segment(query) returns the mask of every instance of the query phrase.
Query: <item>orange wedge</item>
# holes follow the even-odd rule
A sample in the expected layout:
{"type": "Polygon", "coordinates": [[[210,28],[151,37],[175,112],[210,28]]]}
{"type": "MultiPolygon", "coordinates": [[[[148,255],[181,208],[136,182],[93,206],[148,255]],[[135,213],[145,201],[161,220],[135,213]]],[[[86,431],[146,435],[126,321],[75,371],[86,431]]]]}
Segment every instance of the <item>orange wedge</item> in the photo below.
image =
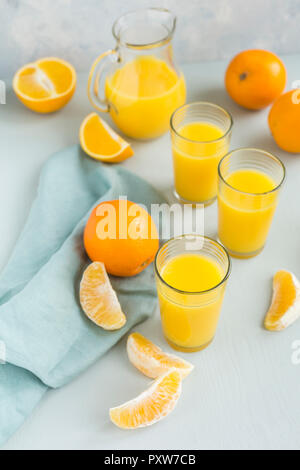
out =
{"type": "Polygon", "coordinates": [[[265,328],[272,331],[281,331],[294,323],[300,316],[300,283],[296,276],[289,271],[281,270],[276,273],[273,279],[273,295],[271,305],[265,319],[265,328]]]}
{"type": "Polygon", "coordinates": [[[130,362],[140,371],[145,375],[151,378],[156,378],[162,375],[172,368],[176,369],[180,374],[183,379],[193,370],[194,366],[188,362],[172,354],[165,353],[156,345],[140,334],[135,332],[129,335],[127,342],[127,351],[130,362]]]}
{"type": "Polygon", "coordinates": [[[30,63],[21,68],[15,75],[13,81],[13,88],[17,96],[24,105],[30,109],[39,113],[48,113],[56,111],[65,106],[72,97],[75,91],[76,85],[76,72],[72,65],[65,61],[57,58],[50,57],[39,60],[33,63],[30,63]]]}
{"type": "Polygon", "coordinates": [[[81,125],[79,136],[82,149],[92,158],[106,162],[116,163],[124,161],[133,155],[133,151],[129,143],[128,143],[123,139],[103,120],[96,113],[92,113],[86,117],[81,125]]]}
{"type": "Polygon", "coordinates": [[[122,328],[126,322],[126,318],[121,309],[121,307],[115,292],[112,287],[103,263],[99,262],[94,262],[88,266],[83,275],[80,286],[80,302],[83,310],[90,320],[91,320],[97,325],[106,330],[116,330],[122,328]]]}
{"type": "Polygon", "coordinates": [[[166,417],[174,408],[181,394],[181,376],[178,370],[172,369],[159,378],[144,392],[136,398],[118,407],[112,408],[109,410],[111,421],[120,428],[127,429],[134,429],[151,425],[166,417]]]}

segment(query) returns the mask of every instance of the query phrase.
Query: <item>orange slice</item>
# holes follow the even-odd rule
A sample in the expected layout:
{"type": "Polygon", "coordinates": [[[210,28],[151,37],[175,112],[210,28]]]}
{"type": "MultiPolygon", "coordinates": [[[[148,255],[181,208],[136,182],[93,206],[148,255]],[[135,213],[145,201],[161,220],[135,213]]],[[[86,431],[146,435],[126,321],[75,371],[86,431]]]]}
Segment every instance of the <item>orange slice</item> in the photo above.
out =
{"type": "Polygon", "coordinates": [[[177,370],[172,369],[159,378],[144,392],[136,398],[118,407],[112,408],[109,410],[111,421],[120,428],[127,429],[134,429],[151,425],[166,417],[174,408],[181,394],[181,375],[177,370]]]}
{"type": "Polygon", "coordinates": [[[281,331],[294,323],[300,316],[300,283],[296,276],[289,271],[281,270],[276,273],[273,280],[273,296],[271,305],[265,319],[265,328],[272,331],[281,331]]]}
{"type": "Polygon", "coordinates": [[[112,287],[103,263],[99,262],[94,262],[88,266],[83,275],[80,286],[80,302],[83,310],[90,320],[91,320],[96,324],[106,330],[116,330],[122,328],[126,322],[126,318],[121,309],[121,307],[115,292],[112,287]]]}
{"type": "Polygon", "coordinates": [[[79,136],[82,149],[92,158],[106,162],[120,162],[125,160],[133,155],[133,151],[129,143],[128,143],[123,139],[103,120],[96,113],[92,113],[86,117],[81,125],[79,136]]]}
{"type": "Polygon", "coordinates": [[[76,72],[72,65],[65,61],[57,58],[50,57],[39,60],[33,63],[30,63],[21,68],[15,75],[13,81],[13,88],[17,96],[25,106],[34,111],[41,113],[47,113],[57,111],[67,104],[74,94],[76,86],[76,72]]]}
{"type": "Polygon", "coordinates": [[[185,377],[193,370],[194,366],[188,362],[172,354],[165,353],[156,345],[140,334],[135,332],[129,335],[127,342],[127,351],[130,362],[140,371],[147,376],[151,378],[156,378],[162,375],[172,368],[176,369],[180,374],[183,379],[185,377]]]}

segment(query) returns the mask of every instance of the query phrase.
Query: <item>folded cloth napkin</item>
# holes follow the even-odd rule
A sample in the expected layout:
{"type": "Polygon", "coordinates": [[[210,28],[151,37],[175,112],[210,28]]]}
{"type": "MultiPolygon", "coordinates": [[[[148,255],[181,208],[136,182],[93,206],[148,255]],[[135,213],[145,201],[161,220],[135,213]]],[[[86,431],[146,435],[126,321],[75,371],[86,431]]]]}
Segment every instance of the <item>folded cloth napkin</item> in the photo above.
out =
{"type": "Polygon", "coordinates": [[[150,210],[150,204],[163,202],[162,197],[147,183],[119,166],[107,166],[86,157],[77,145],[57,153],[48,160],[41,174],[37,197],[33,205],[27,222],[9,262],[0,277],[0,340],[6,347],[6,365],[0,365],[0,445],[10,436],[32,410],[49,387],[55,388],[66,384],[94,362],[110,348],[134,325],[150,316],[155,307],[156,299],[152,265],[134,278],[110,278],[127,318],[127,323],[122,329],[114,332],[107,332],[93,324],[82,312],[78,299],[79,282],[84,268],[89,261],[84,252],[82,240],[83,230],[91,209],[101,201],[115,199],[122,195],[135,202],[145,204],[150,210]]]}

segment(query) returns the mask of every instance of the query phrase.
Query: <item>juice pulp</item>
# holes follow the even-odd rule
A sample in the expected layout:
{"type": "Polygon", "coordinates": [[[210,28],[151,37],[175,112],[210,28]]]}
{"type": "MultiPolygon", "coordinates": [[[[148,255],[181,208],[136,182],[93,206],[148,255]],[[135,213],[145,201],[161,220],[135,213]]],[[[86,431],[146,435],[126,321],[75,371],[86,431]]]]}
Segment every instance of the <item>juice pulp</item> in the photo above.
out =
{"type": "Polygon", "coordinates": [[[106,97],[111,106],[110,113],[116,125],[127,135],[137,139],[148,139],[157,137],[166,132],[169,128],[169,122],[171,115],[176,108],[184,104],[186,96],[186,91],[184,77],[176,74],[175,70],[171,69],[164,61],[153,56],[140,56],[135,59],[127,63],[116,71],[113,75],[107,78],[105,87],[106,97]]]}
{"type": "Polygon", "coordinates": [[[267,175],[259,171],[250,169],[236,170],[226,177],[226,181],[231,187],[221,183],[218,199],[219,209],[219,237],[221,241],[233,255],[254,255],[262,249],[265,243],[277,203],[277,192],[267,193],[276,187],[276,183],[267,175]]]}
{"type": "Polygon", "coordinates": [[[177,131],[180,136],[186,138],[173,137],[173,155],[174,167],[175,189],[178,195],[185,200],[193,202],[208,202],[215,198],[217,194],[217,172],[219,161],[228,152],[228,142],[225,137],[223,140],[224,132],[220,128],[213,124],[206,122],[192,122],[182,126],[177,131]]]}
{"type": "Polygon", "coordinates": [[[174,257],[167,261],[161,272],[161,277],[169,286],[186,292],[182,293],[172,289],[172,295],[166,286],[161,285],[158,292],[163,330],[166,338],[171,345],[177,349],[193,351],[205,348],[213,339],[216,329],[225,288],[224,284],[217,288],[202,294],[198,292],[206,291],[218,285],[224,278],[225,274],[219,264],[211,258],[196,254],[183,254],[174,257]]]}

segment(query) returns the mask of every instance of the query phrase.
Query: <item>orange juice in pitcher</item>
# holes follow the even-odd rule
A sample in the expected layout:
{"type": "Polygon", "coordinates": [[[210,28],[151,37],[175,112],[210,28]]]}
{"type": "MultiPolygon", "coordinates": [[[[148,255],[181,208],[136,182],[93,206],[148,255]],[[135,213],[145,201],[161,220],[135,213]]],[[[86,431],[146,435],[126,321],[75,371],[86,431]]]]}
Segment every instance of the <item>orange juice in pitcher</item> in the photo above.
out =
{"type": "Polygon", "coordinates": [[[116,48],[101,55],[95,62],[91,70],[89,81],[89,96],[92,103],[99,111],[109,112],[114,122],[123,133],[130,137],[138,139],[148,139],[155,138],[163,134],[168,130],[170,117],[174,110],[185,102],[186,94],[184,77],[175,64],[171,42],[175,29],[176,19],[168,10],[151,8],[126,14],[114,23],[113,33],[117,43],[116,48]],[[100,83],[104,64],[109,65],[104,85],[104,99],[100,97],[100,83]]]}

